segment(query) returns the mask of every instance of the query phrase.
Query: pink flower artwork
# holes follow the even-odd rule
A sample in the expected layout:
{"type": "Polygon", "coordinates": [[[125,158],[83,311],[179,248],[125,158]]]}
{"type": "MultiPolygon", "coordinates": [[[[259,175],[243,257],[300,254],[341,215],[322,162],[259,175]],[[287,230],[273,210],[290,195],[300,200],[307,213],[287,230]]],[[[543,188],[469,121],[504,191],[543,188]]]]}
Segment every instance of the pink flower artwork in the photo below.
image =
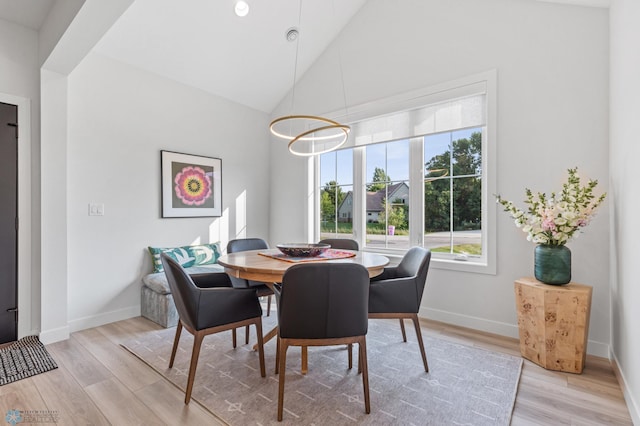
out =
{"type": "Polygon", "coordinates": [[[208,198],[212,196],[212,184],[211,179],[202,168],[195,166],[186,166],[174,178],[176,196],[185,204],[191,206],[199,206],[204,204],[208,198]]]}

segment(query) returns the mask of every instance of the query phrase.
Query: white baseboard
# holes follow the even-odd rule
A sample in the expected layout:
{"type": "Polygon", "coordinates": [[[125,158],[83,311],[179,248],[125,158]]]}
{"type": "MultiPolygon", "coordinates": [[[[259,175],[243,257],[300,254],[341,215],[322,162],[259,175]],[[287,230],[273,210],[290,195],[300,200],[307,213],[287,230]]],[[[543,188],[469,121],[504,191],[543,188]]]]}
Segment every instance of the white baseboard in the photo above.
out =
{"type": "Polygon", "coordinates": [[[610,345],[605,343],[589,340],[587,350],[587,354],[604,358],[611,360],[610,355],[610,345]]]}
{"type": "Polygon", "coordinates": [[[419,312],[419,316],[429,319],[446,323],[463,327],[515,338],[519,338],[518,329],[517,325],[494,321],[476,317],[464,315],[457,313],[434,309],[421,307],[419,312]]]}
{"type": "Polygon", "coordinates": [[[610,355],[612,362],[613,369],[623,393],[625,401],[631,417],[632,421],[634,425],[640,425],[640,401],[634,399],[634,395],[630,391],[624,372],[620,369],[618,361],[616,356],[613,350],[610,355]]]}
{"type": "Polygon", "coordinates": [[[69,339],[70,332],[68,324],[67,326],[57,328],[57,329],[48,330],[44,330],[40,332],[39,336],[39,340],[44,344],[49,344],[69,339]]]}
{"type": "Polygon", "coordinates": [[[69,329],[71,333],[82,330],[95,327],[122,320],[123,320],[141,315],[141,309],[139,304],[137,305],[113,311],[102,313],[73,320],[68,323],[69,329]]]}
{"type": "MultiPolygon", "coordinates": [[[[441,310],[421,307],[420,309],[419,316],[429,319],[472,329],[514,338],[519,338],[518,325],[484,319],[441,310]]],[[[587,354],[610,359],[609,345],[604,343],[589,340],[587,350],[587,354]]]]}

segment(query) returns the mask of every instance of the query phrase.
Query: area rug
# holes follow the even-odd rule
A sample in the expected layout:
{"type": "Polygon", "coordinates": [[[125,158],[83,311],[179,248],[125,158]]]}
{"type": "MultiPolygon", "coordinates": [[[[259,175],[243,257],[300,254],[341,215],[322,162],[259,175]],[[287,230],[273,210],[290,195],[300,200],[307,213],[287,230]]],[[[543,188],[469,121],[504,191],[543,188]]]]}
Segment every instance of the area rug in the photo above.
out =
{"type": "Polygon", "coordinates": [[[0,386],[58,368],[56,363],[39,340],[37,336],[27,336],[0,350],[0,386]]]}
{"type": "MultiPolygon", "coordinates": [[[[305,376],[300,373],[300,348],[290,348],[288,352],[284,405],[284,423],[277,422],[278,376],[274,374],[275,358],[275,340],[265,344],[267,378],[260,377],[258,354],[252,349],[256,330],[252,328],[251,344],[232,348],[230,331],[207,336],[202,346],[192,396],[215,415],[231,425],[266,425],[289,424],[325,425],[352,424],[379,425],[509,425],[522,366],[521,358],[464,345],[442,339],[424,336],[430,372],[425,373],[413,328],[407,327],[408,343],[403,343],[398,320],[370,320],[367,341],[371,412],[365,415],[361,375],[357,374],[357,345],[354,345],[354,368],[349,371],[346,346],[309,348],[309,371],[305,376]]],[[[188,332],[183,331],[174,367],[167,369],[175,331],[175,327],[146,333],[142,338],[125,342],[123,346],[180,388],[185,389],[193,340],[188,332]]],[[[276,320],[274,315],[264,318],[263,328],[268,331],[276,320]]]]}

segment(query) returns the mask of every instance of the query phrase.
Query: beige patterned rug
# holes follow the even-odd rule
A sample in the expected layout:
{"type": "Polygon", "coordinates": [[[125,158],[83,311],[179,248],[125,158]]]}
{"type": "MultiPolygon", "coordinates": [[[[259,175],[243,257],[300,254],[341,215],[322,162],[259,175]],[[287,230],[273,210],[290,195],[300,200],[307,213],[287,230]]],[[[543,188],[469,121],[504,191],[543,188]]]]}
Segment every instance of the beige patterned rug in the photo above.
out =
{"type": "MultiPolygon", "coordinates": [[[[192,396],[215,415],[232,425],[308,424],[327,425],[349,424],[384,425],[509,425],[522,366],[521,358],[424,336],[430,372],[425,374],[413,329],[407,322],[407,343],[403,343],[398,320],[370,320],[367,338],[369,375],[371,399],[371,414],[365,415],[361,376],[357,374],[357,349],[354,345],[354,369],[347,369],[347,353],[344,347],[309,348],[309,373],[300,375],[300,349],[292,348],[288,351],[283,423],[276,422],[278,378],[274,373],[275,340],[265,344],[267,378],[260,377],[258,354],[251,349],[256,337],[253,327],[250,345],[244,345],[244,332],[239,330],[238,340],[242,343],[236,349],[232,348],[230,331],[206,336],[200,356],[192,396]]],[[[184,330],[173,369],[167,368],[176,327],[147,333],[143,339],[127,342],[122,345],[180,388],[185,388],[193,338],[184,330]]],[[[269,330],[276,320],[273,314],[264,318],[263,330],[269,330]]]]}

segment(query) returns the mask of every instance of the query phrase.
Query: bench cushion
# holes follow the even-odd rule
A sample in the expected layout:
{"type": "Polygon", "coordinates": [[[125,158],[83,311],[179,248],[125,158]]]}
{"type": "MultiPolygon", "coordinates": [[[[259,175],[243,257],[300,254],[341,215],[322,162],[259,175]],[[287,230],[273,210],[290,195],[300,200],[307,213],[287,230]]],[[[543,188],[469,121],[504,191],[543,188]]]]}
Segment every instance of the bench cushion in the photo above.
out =
{"type": "MultiPolygon", "coordinates": [[[[153,291],[160,294],[169,294],[171,293],[165,273],[163,272],[165,271],[149,274],[143,277],[143,281],[144,285],[153,291]]],[[[189,267],[184,270],[189,274],[198,274],[216,272],[224,272],[224,268],[220,265],[216,264],[210,264],[208,265],[204,265],[189,267]]]]}
{"type": "Polygon", "coordinates": [[[198,245],[166,248],[158,247],[147,247],[152,257],[153,273],[163,272],[163,266],[160,257],[160,253],[165,253],[178,262],[182,267],[187,268],[197,266],[215,264],[220,256],[221,250],[218,243],[198,245]]]}

